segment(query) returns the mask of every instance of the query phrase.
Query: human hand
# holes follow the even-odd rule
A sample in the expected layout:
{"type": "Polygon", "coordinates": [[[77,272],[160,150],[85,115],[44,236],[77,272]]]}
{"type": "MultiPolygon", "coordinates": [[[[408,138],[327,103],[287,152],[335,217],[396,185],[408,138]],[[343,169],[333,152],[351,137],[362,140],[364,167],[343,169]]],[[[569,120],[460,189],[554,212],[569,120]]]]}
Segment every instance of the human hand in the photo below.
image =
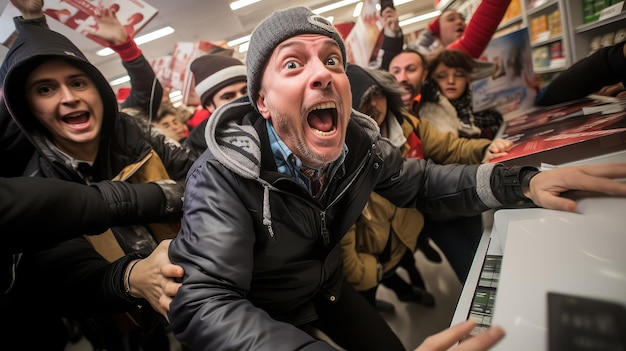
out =
{"type": "Polygon", "coordinates": [[[619,83],[601,88],[597,93],[598,95],[607,96],[618,96],[618,95],[626,90],[623,83],[619,82],[621,83],[619,83]]]}
{"type": "Polygon", "coordinates": [[[381,16],[383,20],[383,27],[393,32],[394,33],[398,33],[400,29],[398,15],[396,9],[392,7],[386,7],[382,12],[381,16]]]}
{"type": "Polygon", "coordinates": [[[42,8],[44,4],[42,0],[10,0],[13,5],[19,10],[22,15],[23,19],[29,19],[40,18],[44,16],[42,8]]]}
{"type": "Polygon", "coordinates": [[[142,298],[148,301],[154,310],[168,318],[169,306],[173,298],[181,285],[176,279],[182,277],[184,273],[183,268],[171,263],[168,256],[168,250],[171,240],[163,240],[151,254],[146,258],[141,260],[134,266],[129,278],[130,281],[131,295],[137,297],[142,298]]]}
{"type": "Polygon", "coordinates": [[[571,199],[560,197],[560,194],[569,190],[579,190],[608,193],[622,195],[626,195],[626,183],[620,182],[613,180],[619,178],[626,178],[626,163],[606,163],[592,165],[574,166],[558,168],[542,172],[536,175],[531,179],[529,191],[526,195],[537,205],[549,209],[553,209],[573,212],[576,211],[576,202],[571,199]]]}
{"type": "Polygon", "coordinates": [[[115,12],[107,8],[101,8],[99,12],[94,15],[95,20],[97,25],[96,28],[90,28],[86,30],[87,33],[92,35],[105,41],[111,45],[119,45],[129,40],[129,36],[124,27],[118,19],[115,12]]]}
{"type": "MultiPolygon", "coordinates": [[[[417,347],[414,351],[443,351],[447,350],[453,345],[471,332],[475,325],[475,322],[468,320],[431,336],[427,337],[421,345],[417,347]]],[[[450,351],[480,351],[487,350],[496,344],[504,335],[503,329],[497,326],[493,326],[485,331],[464,341],[450,351]]]]}
{"type": "Polygon", "coordinates": [[[509,140],[501,138],[495,138],[486,150],[484,158],[482,162],[486,163],[493,159],[507,155],[509,150],[512,148],[513,144],[514,143],[509,140]]]}

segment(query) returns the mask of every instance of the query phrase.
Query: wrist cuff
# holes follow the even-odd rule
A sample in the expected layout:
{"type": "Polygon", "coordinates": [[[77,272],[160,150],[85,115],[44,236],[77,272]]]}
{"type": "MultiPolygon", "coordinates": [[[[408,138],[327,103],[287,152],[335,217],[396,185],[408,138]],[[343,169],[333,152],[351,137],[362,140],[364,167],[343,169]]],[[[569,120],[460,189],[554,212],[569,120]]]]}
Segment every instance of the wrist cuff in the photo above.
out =
{"type": "Polygon", "coordinates": [[[134,60],[140,57],[142,53],[132,38],[129,37],[128,41],[120,44],[115,45],[111,45],[110,48],[117,53],[124,62],[129,62],[134,60]]]}
{"type": "Polygon", "coordinates": [[[526,166],[522,167],[516,166],[514,167],[500,167],[496,168],[494,176],[492,179],[492,185],[493,193],[500,202],[504,204],[515,204],[521,201],[530,200],[524,193],[524,187],[528,188],[531,178],[540,172],[534,167],[526,166]]]}

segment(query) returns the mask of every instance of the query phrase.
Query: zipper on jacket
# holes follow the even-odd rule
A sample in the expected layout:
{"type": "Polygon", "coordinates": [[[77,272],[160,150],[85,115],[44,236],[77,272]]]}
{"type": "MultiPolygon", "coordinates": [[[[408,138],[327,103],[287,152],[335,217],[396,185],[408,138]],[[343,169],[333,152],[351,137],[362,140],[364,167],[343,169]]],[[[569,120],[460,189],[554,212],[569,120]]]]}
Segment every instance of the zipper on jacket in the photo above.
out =
{"type": "Polygon", "coordinates": [[[324,245],[327,246],[330,244],[330,239],[328,230],[326,226],[326,211],[322,211],[320,214],[321,220],[321,235],[323,239],[324,245]]]}

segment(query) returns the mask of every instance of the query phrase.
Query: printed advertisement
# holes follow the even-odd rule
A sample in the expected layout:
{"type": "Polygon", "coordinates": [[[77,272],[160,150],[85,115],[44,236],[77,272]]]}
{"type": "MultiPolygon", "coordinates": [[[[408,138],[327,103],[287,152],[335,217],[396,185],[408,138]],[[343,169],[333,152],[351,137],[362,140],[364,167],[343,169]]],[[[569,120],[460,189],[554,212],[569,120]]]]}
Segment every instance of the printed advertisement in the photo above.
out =
{"type": "MultiPolygon", "coordinates": [[[[102,8],[107,8],[115,11],[119,20],[124,26],[128,34],[134,37],[159,11],[142,0],[45,0],[43,9],[46,16],[61,23],[75,31],[84,35],[103,46],[107,46],[106,42],[88,34],[88,30],[98,29],[94,15],[98,15],[102,8]]],[[[11,38],[15,32],[13,21],[13,17],[20,15],[18,10],[9,2],[0,19],[0,42],[7,47],[11,44],[11,38]]]]}
{"type": "Polygon", "coordinates": [[[491,76],[471,82],[473,110],[478,111],[490,108],[495,109],[504,115],[514,111],[523,111],[533,107],[536,94],[534,87],[534,75],[528,30],[524,28],[493,39],[483,53],[480,60],[492,63],[495,67],[491,76]]]}
{"type": "Polygon", "coordinates": [[[363,67],[367,67],[372,57],[375,53],[377,45],[381,36],[383,26],[381,18],[375,6],[380,0],[364,0],[362,10],[356,22],[344,41],[346,46],[347,56],[347,62],[359,65],[363,67]]]}
{"type": "Polygon", "coordinates": [[[515,144],[507,156],[494,159],[490,162],[498,162],[515,164],[539,166],[543,163],[561,163],[626,149],[626,100],[614,101],[588,98],[554,106],[536,109],[531,112],[512,118],[505,122],[500,137],[510,140],[515,144]]]}

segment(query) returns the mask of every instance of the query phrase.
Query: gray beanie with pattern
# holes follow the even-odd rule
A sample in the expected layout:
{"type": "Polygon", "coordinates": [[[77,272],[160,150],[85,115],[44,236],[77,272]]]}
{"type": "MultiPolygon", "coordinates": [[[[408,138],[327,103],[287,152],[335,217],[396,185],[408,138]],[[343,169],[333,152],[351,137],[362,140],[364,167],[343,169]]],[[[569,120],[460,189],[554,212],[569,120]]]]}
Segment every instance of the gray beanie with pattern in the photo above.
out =
{"type": "Polygon", "coordinates": [[[252,33],[248,51],[246,57],[246,64],[248,79],[248,94],[254,108],[257,109],[256,102],[261,84],[262,74],[267,62],[273,51],[280,43],[292,37],[303,34],[318,34],[327,36],[335,40],[340,47],[344,64],[346,64],[346,51],[344,43],[340,35],[330,21],[323,17],[314,13],[308,8],[300,6],[274,12],[258,25],[252,33]]]}

